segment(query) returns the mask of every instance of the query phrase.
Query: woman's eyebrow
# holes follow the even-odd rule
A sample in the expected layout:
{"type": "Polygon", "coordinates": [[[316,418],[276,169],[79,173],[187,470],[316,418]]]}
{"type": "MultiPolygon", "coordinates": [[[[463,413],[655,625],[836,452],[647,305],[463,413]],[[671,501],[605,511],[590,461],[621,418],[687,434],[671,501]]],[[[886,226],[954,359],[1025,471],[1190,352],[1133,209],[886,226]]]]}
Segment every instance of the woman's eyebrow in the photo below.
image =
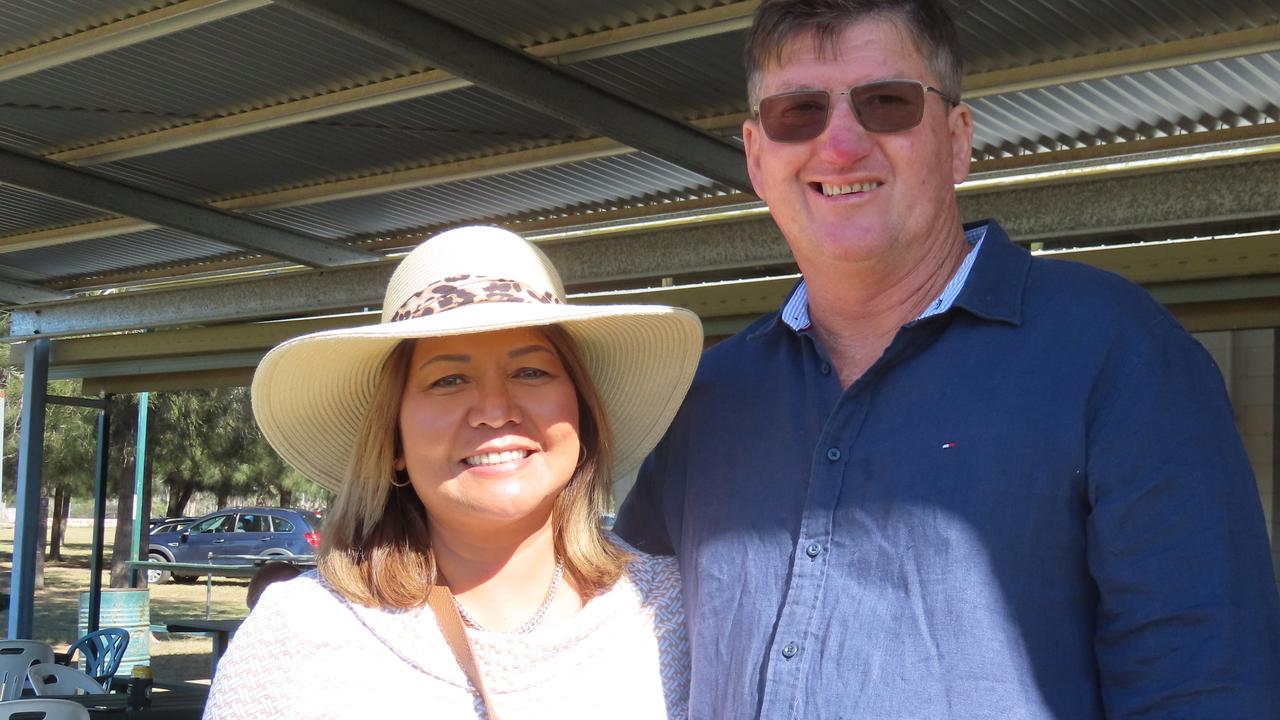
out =
{"type": "Polygon", "coordinates": [[[433,363],[442,362],[465,363],[471,361],[471,356],[464,354],[439,354],[426,360],[419,365],[417,369],[421,369],[433,363]]]}
{"type": "Polygon", "coordinates": [[[540,352],[543,352],[554,355],[550,349],[542,345],[530,345],[508,351],[508,358],[517,358],[540,352]]]}

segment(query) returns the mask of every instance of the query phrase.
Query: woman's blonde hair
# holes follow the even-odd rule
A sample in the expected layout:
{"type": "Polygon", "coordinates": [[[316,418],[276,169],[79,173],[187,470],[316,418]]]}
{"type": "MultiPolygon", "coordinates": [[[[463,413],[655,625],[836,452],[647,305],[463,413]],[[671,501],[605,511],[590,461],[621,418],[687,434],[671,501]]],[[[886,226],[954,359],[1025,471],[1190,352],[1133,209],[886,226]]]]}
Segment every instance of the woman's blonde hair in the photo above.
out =
{"type": "MultiPolygon", "coordinates": [[[[412,608],[425,604],[428,588],[437,581],[426,511],[412,486],[395,487],[391,481],[402,482],[393,466],[399,449],[398,415],[415,340],[401,341],[383,363],[373,396],[366,408],[344,484],[324,525],[318,567],[325,581],[344,597],[361,605],[394,608],[412,608]]],[[[571,336],[559,326],[536,327],[557,353],[578,394],[579,438],[584,451],[583,459],[553,505],[552,518],[555,549],[576,589],[588,598],[616,583],[629,557],[605,537],[599,523],[601,514],[608,509],[611,461],[609,428],[600,397],[571,336]]]]}

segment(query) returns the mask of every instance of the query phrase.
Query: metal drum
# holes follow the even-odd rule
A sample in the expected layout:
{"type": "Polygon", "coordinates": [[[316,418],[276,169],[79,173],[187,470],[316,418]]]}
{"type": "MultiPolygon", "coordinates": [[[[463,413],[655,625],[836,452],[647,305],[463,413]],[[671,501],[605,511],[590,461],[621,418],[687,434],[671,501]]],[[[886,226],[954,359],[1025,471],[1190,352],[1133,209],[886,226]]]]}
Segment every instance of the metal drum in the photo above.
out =
{"type": "MultiPolygon", "coordinates": [[[[118,627],[126,629],[130,635],[128,647],[116,675],[128,677],[134,665],[150,665],[150,630],[149,589],[106,589],[102,591],[99,628],[118,627]]],[[[89,599],[89,592],[82,592],[80,596],[78,628],[79,638],[87,634],[89,599]]],[[[79,665],[83,670],[83,661],[79,665]]]]}

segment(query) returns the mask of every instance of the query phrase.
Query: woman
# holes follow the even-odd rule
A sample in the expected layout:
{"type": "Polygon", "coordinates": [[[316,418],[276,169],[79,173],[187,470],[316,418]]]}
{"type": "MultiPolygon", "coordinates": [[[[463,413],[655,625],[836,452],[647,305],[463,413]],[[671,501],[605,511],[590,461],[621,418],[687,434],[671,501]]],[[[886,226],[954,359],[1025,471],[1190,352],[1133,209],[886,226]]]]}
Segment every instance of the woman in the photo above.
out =
{"type": "Polygon", "coordinates": [[[217,671],[206,718],[306,717],[557,718],[605,715],[616,718],[683,717],[687,711],[687,648],[674,561],[641,555],[599,529],[612,476],[632,471],[662,435],[688,387],[701,347],[701,326],[692,312],[664,306],[566,305],[560,279],[543,253],[515,235],[495,228],[462,228],[434,237],[406,256],[388,283],[381,324],[317,333],[285,342],[262,359],[252,386],[255,415],[266,437],[283,457],[313,479],[339,493],[323,530],[317,572],[270,586],[240,630],[217,671]]]}

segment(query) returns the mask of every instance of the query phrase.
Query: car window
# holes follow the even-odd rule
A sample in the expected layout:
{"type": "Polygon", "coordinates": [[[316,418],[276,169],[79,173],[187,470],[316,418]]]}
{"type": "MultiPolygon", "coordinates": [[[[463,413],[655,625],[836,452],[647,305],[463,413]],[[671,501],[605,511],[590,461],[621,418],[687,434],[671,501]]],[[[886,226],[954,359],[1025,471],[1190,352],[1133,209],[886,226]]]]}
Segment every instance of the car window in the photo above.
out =
{"type": "Polygon", "coordinates": [[[157,534],[160,533],[165,533],[174,532],[179,529],[180,525],[179,523],[166,523],[158,526],[153,532],[157,534]]]}
{"type": "Polygon", "coordinates": [[[266,516],[259,514],[240,513],[236,527],[236,532],[269,532],[270,530],[266,516]]]}
{"type": "Polygon", "coordinates": [[[279,533],[287,533],[295,531],[292,523],[282,517],[276,516],[270,516],[274,528],[274,532],[279,533]]]}
{"type": "Polygon", "coordinates": [[[200,521],[191,527],[191,533],[205,533],[230,532],[234,522],[234,515],[219,515],[200,521]]]}
{"type": "Polygon", "coordinates": [[[316,513],[308,511],[301,511],[301,515],[311,527],[313,531],[318,532],[322,530],[323,517],[316,513]]]}

